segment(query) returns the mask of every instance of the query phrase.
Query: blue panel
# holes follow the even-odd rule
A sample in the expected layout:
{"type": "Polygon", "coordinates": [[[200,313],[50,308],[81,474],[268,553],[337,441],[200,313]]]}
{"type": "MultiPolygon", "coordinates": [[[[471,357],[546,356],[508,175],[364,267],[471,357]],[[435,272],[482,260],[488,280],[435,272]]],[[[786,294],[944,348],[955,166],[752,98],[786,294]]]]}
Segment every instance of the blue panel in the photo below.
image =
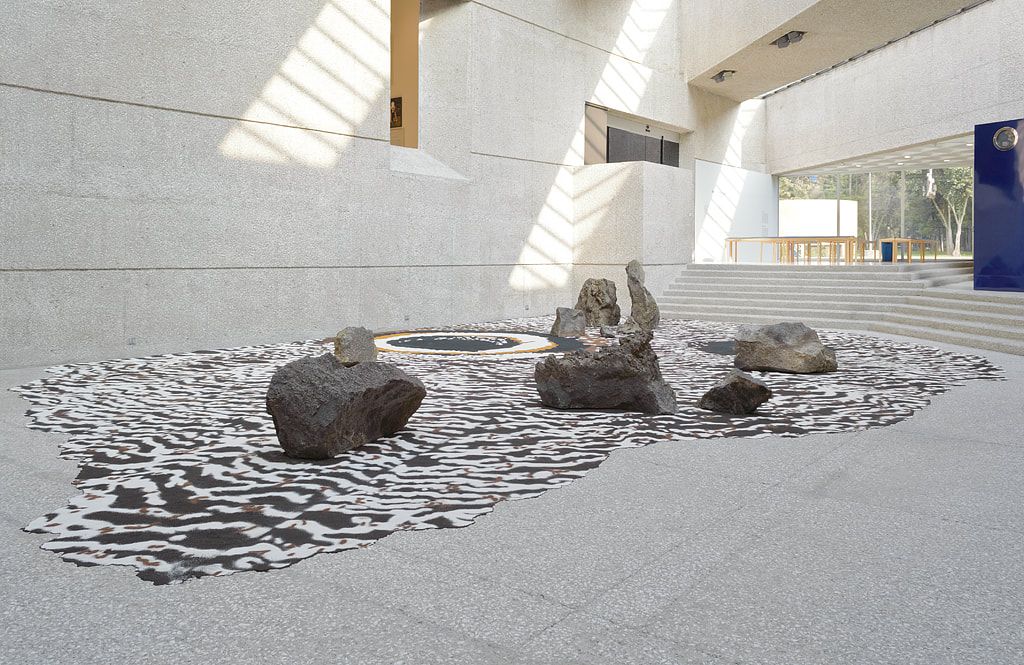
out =
{"type": "Polygon", "coordinates": [[[974,251],[975,289],[1024,291],[1024,119],[976,126],[975,134],[975,246],[974,251]],[[1004,128],[1015,129],[1022,139],[1013,149],[1001,150],[994,145],[996,136],[1004,128]]]}

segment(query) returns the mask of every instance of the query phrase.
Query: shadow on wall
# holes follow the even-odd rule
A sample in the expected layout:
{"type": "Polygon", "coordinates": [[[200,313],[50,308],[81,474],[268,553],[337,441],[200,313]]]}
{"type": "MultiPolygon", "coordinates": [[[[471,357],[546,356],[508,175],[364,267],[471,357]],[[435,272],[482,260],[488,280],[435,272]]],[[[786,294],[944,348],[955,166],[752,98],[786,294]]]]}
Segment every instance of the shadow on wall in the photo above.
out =
{"type": "MultiPolygon", "coordinates": [[[[509,277],[509,283],[514,289],[529,291],[568,286],[570,282],[574,250],[596,224],[581,224],[574,216],[573,169],[584,164],[584,153],[586,120],[584,106],[580,104],[580,119],[548,194],[509,277]]],[[[589,102],[629,113],[638,113],[653,71],[643,64],[665,21],[673,0],[634,0],[631,4],[616,40],[615,45],[601,73],[591,87],[589,102]]],[[[622,180],[611,177],[602,184],[608,187],[608,200],[613,199],[622,180]]],[[[587,216],[598,215],[601,211],[590,211],[587,216]]]]}

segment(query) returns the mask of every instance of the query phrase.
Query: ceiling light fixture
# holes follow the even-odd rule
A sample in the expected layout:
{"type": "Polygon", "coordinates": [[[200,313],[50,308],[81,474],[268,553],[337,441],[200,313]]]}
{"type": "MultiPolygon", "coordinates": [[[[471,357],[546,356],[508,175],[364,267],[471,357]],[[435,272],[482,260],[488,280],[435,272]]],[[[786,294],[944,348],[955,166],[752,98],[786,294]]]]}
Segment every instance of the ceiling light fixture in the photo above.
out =
{"type": "Polygon", "coordinates": [[[770,43],[781,49],[786,48],[792,44],[796,44],[802,40],[806,33],[803,31],[791,31],[770,43]]]}
{"type": "Polygon", "coordinates": [[[736,74],[736,70],[723,70],[711,77],[716,83],[721,83],[728,79],[732,77],[736,74]]]}

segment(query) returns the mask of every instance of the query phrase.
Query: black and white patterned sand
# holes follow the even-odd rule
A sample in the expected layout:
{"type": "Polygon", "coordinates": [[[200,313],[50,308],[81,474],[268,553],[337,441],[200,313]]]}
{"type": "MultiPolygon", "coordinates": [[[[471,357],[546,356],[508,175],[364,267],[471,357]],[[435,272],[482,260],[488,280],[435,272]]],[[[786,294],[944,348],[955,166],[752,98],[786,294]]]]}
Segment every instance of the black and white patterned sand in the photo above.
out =
{"type": "MultiPolygon", "coordinates": [[[[268,382],[276,367],[302,356],[330,351],[326,343],[313,341],[52,367],[49,377],[14,389],[31,403],[30,427],[68,436],[60,455],[81,465],[70,504],[32,522],[25,529],[53,536],[43,546],[80,565],[128,565],[142,578],[160,584],[196,577],[284,567],[316,554],[366,546],[394,531],[467,526],[502,500],[530,498],[583,476],[616,449],[673,441],[665,445],[700,445],[680,439],[789,436],[880,427],[908,418],[932,397],[968,380],[1002,380],[1002,371],[982,358],[847,333],[822,333],[823,341],[837,348],[841,371],[823,376],[764,375],[776,396],[754,416],[736,418],[696,410],[692,402],[731,366],[732,357],[721,352],[734,327],[719,323],[666,321],[655,339],[664,375],[677,392],[681,408],[677,415],[652,417],[628,413],[554,411],[541,406],[531,379],[537,357],[513,354],[488,356],[382,353],[380,358],[398,364],[425,382],[429,395],[404,432],[325,462],[295,461],[282,455],[263,403],[268,382]]],[[[551,326],[549,317],[464,327],[468,330],[545,331],[551,326]]]]}

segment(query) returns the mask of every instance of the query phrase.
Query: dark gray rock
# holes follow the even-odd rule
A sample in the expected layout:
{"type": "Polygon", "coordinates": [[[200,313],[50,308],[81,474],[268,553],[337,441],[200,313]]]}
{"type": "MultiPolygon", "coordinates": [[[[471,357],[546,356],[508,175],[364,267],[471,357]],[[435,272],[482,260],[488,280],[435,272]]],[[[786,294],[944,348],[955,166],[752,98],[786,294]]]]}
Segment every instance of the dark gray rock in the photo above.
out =
{"type": "Polygon", "coordinates": [[[344,364],[349,366],[361,362],[372,362],[377,360],[377,349],[372,331],[362,327],[346,327],[338,333],[334,340],[334,355],[344,364]]]}
{"type": "Polygon", "coordinates": [[[619,334],[617,328],[610,326],[600,326],[600,335],[605,338],[617,338],[619,334]]]}
{"type": "Polygon", "coordinates": [[[626,266],[627,282],[631,300],[631,310],[630,315],[623,327],[623,332],[652,331],[656,329],[660,321],[660,312],[654,297],[644,285],[645,275],[643,267],[637,260],[633,260],[626,266]]]}
{"type": "Polygon", "coordinates": [[[557,308],[556,313],[556,318],[550,334],[557,337],[578,337],[585,335],[586,321],[584,313],[578,310],[569,308],[557,308]]]}
{"type": "Polygon", "coordinates": [[[770,388],[762,381],[735,368],[725,377],[713,386],[709,391],[698,400],[696,406],[702,409],[733,415],[745,415],[754,413],[760,405],[769,400],[772,395],[770,388]]]}
{"type": "Polygon", "coordinates": [[[610,326],[617,326],[621,318],[620,308],[617,303],[616,286],[612,280],[591,278],[585,281],[579,295],[575,309],[583,312],[586,319],[586,325],[591,327],[610,326]]]}
{"type": "Polygon", "coordinates": [[[662,378],[657,357],[650,345],[652,337],[650,332],[621,338],[618,346],[607,347],[594,352],[578,351],[558,357],[550,356],[535,366],[535,380],[542,402],[547,406],[560,409],[617,409],[654,414],[676,413],[677,404],[673,390],[662,378]]]}
{"type": "Polygon", "coordinates": [[[741,326],[736,335],[736,350],[735,367],[745,371],[771,371],[804,374],[831,372],[838,369],[835,351],[822,345],[816,332],[802,323],[782,323],[768,326],[741,326]]]}
{"type": "Polygon", "coordinates": [[[305,459],[326,459],[402,429],[419,407],[426,393],[423,383],[391,364],[380,362],[368,362],[347,366],[330,353],[317,357],[308,357],[289,363],[278,369],[271,380],[266,399],[268,413],[272,415],[279,442],[289,456],[305,459]]]}

